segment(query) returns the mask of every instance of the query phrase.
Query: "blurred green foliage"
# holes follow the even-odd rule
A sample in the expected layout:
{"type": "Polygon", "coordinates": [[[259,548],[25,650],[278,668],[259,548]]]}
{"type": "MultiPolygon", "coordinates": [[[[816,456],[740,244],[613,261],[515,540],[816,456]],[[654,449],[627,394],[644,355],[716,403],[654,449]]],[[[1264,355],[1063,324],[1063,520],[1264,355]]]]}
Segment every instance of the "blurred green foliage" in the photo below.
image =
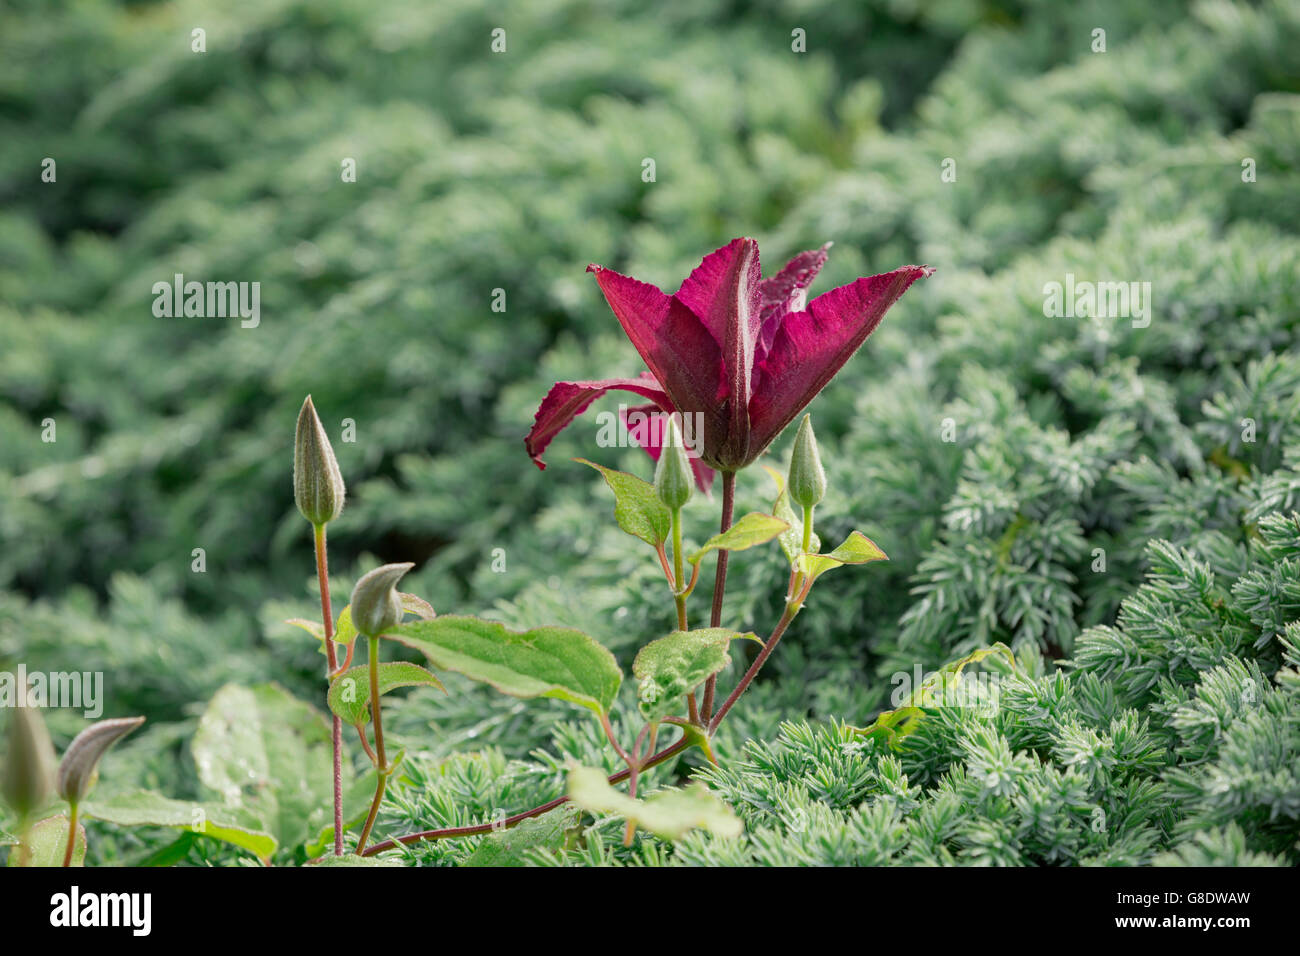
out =
{"type": "MultiPolygon", "coordinates": [[[[152,786],[179,798],[204,796],[187,749],[197,713],[223,683],[278,679],[304,697],[319,694],[320,654],[282,619],[312,613],[310,536],[291,501],[292,427],[304,394],[313,394],[349,485],[349,508],[330,529],[336,594],[379,561],[419,561],[407,584],[441,610],[489,614],[519,628],[561,622],[595,634],[628,666],[636,648],[673,627],[653,564],[616,531],[602,481],[572,455],[650,475],[643,453],[597,448],[594,411],[557,441],[543,476],[521,446],[535,406],[554,379],[636,372],[640,364],[583,268],[594,260],[672,289],[703,254],[736,235],[756,235],[771,267],[796,250],[837,243],[816,291],[911,261],[935,265],[812,408],[830,480],[822,539],[864,529],[893,560],[829,576],[718,739],[715,783],[752,828],[735,846],[693,836],[676,851],[648,840],[625,852],[612,829],[598,829],[571,862],[1296,862],[1300,801],[1297,684],[1279,637],[1300,608],[1300,571],[1281,523],[1262,541],[1263,519],[1300,508],[1300,285],[1300,3],[916,0],[631,3],[301,0],[113,4],[10,2],[0,29],[0,666],[105,671],[105,716],[147,713],[150,724],[108,756],[101,786],[152,786]],[[999,639],[1017,649],[1029,672],[997,721],[945,718],[902,755],[842,751],[838,736],[890,706],[891,674],[928,669],[999,639]],[[151,286],[180,272],[188,278],[261,282],[261,320],[153,317],[151,286]],[[1152,320],[1045,318],[1043,286],[1067,278],[1151,282],[1152,320]],[[1158,593],[1160,574],[1195,583],[1200,561],[1220,577],[1204,594],[1232,610],[1209,618],[1158,593]],[[1262,705],[1245,715],[1215,688],[1256,681],[1262,705]],[[1098,835],[1087,807],[1127,807],[1133,815],[1098,835]],[[980,790],[971,774],[993,768],[1003,789],[980,790]],[[190,52],[192,28],[206,29],[207,53],[190,52]],[[40,181],[43,158],[57,161],[57,183],[40,181]],[[791,52],[793,29],[806,30],[808,53],[791,52]],[[506,53],[489,51],[495,27],[506,29],[506,53]],[[357,182],[340,180],[343,159],[356,159],[357,182]],[[191,572],[193,548],[205,549],[207,572],[191,572]],[[1088,762],[1099,747],[1120,765],[1088,762]]],[[[600,739],[561,705],[504,699],[452,677],[449,697],[420,692],[395,707],[390,730],[413,750],[381,831],[483,820],[560,792],[564,756],[599,765],[600,739]]],[[[766,632],[784,591],[783,562],[772,548],[733,559],[727,624],[766,632]]],[[[130,860],[171,838],[91,827],[90,862],[130,860]]],[[[769,479],[755,468],[740,480],[741,511],[770,505],[769,479]]],[[[412,850],[421,862],[466,863],[478,840],[412,850]]],[[[717,503],[688,506],[688,538],[709,536],[717,503]]],[[[79,715],[51,713],[60,744],[79,728],[79,715]]],[[[197,841],[188,859],[225,861],[231,851],[197,841]]]]}

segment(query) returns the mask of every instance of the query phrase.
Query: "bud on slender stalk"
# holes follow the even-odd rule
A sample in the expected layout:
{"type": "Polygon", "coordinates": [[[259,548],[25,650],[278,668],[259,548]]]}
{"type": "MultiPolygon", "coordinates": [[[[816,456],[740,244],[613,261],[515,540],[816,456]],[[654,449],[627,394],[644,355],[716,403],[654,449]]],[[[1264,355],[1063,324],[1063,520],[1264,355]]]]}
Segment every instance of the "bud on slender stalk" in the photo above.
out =
{"type": "Polygon", "coordinates": [[[821,501],[826,491],[827,482],[812,427],[810,415],[805,415],[796,436],[788,477],[788,487],[791,500],[805,508],[812,508],[821,501]]]}
{"type": "Polygon", "coordinates": [[[26,688],[20,692],[24,699],[22,705],[11,709],[9,720],[7,758],[3,783],[4,798],[21,819],[40,809],[53,795],[55,780],[55,753],[43,719],[38,709],[26,703],[26,688]]]}
{"type": "Polygon", "coordinates": [[[368,636],[376,636],[400,623],[404,612],[400,596],[394,586],[414,565],[410,563],[384,565],[369,572],[359,579],[351,595],[351,614],[353,623],[359,633],[368,636]]]}
{"type": "Polygon", "coordinates": [[[103,756],[117,740],[131,732],[145,722],[144,717],[103,720],[96,722],[79,733],[67,748],[58,769],[57,788],[60,797],[71,804],[78,804],[93,786],[98,775],[98,764],[103,756]]]}
{"type": "Polygon", "coordinates": [[[654,477],[654,486],[656,494],[665,505],[674,511],[685,505],[692,496],[694,483],[693,471],[674,415],[669,415],[663,438],[660,455],[654,477]]]}
{"type": "Polygon", "coordinates": [[[314,525],[319,527],[338,517],[344,507],[345,487],[330,443],[309,395],[303,404],[297,423],[294,462],[294,489],[296,505],[305,518],[314,525]]]}

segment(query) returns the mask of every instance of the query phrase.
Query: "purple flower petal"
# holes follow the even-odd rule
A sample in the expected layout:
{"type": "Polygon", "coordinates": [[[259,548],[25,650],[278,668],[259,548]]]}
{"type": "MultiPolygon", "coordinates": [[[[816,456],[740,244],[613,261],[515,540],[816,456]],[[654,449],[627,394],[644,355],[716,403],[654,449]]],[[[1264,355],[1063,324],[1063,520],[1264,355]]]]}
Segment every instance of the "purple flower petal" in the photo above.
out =
{"type": "Polygon", "coordinates": [[[748,457],[750,385],[761,323],[761,272],[757,242],[749,238],[738,238],[707,256],[683,283],[674,298],[686,306],[699,318],[720,348],[726,385],[726,439],[714,451],[717,461],[741,465],[748,457]]]}
{"type": "Polygon", "coordinates": [[[818,249],[801,252],[793,257],[777,273],[761,282],[761,328],[755,361],[761,361],[770,349],[776,331],[787,313],[804,311],[806,304],[806,290],[819,273],[828,256],[832,243],[828,242],[818,249]]]}
{"type": "Polygon", "coordinates": [[[539,468],[544,470],[546,466],[541,455],[554,437],[597,399],[610,390],[618,389],[633,392],[655,403],[654,407],[669,411],[673,410],[672,404],[658,382],[648,372],[635,379],[619,378],[595,381],[561,382],[554,384],[536,412],[534,424],[525,440],[526,449],[539,468]]]}
{"type": "Polygon", "coordinates": [[[891,272],[859,279],[814,298],[806,311],[786,313],[774,336],[771,349],[758,367],[758,381],[749,411],[753,434],[749,448],[756,453],[764,449],[827,384],[879,324],[887,310],[916,280],[934,273],[929,266],[907,266],[891,272]]]}
{"type": "Polygon", "coordinates": [[[685,304],[654,286],[592,264],[587,270],[593,272],[609,304],[628,336],[667,395],[672,409],[704,414],[705,443],[721,442],[726,436],[726,418],[722,403],[726,393],[721,352],[709,330],[685,304]]]}

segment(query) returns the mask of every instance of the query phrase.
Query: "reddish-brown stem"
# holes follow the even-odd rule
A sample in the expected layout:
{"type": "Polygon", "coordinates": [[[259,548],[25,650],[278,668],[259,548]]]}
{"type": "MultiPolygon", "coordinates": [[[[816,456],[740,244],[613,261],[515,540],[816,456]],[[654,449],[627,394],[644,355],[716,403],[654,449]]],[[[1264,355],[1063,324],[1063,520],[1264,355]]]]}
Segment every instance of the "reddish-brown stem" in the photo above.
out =
{"type": "Polygon", "coordinates": [[[785,612],[761,651],[736,687],[715,714],[709,724],[710,736],[714,733],[727,713],[734,705],[760,671],[766,660],[771,654],[797,612],[799,605],[788,605],[785,612]]]}
{"type": "MultiPolygon", "coordinates": [[[[722,613],[727,573],[728,551],[719,549],[717,557],[714,591],[710,626],[716,628],[721,626],[722,613]]],[[[733,522],[736,473],[732,472],[722,472],[723,493],[722,512],[720,523],[720,533],[727,531],[733,522]]],[[[706,682],[701,714],[705,721],[709,721],[712,715],[716,688],[716,674],[708,678],[706,682]]]]}
{"type": "Polygon", "coordinates": [[[607,714],[602,712],[600,715],[601,724],[610,742],[620,757],[631,767],[633,764],[633,760],[626,750],[621,746],[617,740],[607,714]]]}
{"type": "Polygon", "coordinates": [[[367,635],[368,653],[368,667],[370,688],[371,716],[373,720],[376,756],[374,760],[377,773],[376,792],[369,812],[358,841],[356,853],[360,854],[364,849],[372,829],[385,792],[389,768],[386,762],[385,745],[383,733],[378,674],[379,653],[377,636],[367,635]]]}
{"type": "MultiPolygon", "coordinates": [[[[333,636],[333,620],[329,587],[326,536],[325,524],[315,526],[314,536],[317,568],[328,667],[327,680],[331,680],[337,671],[337,658],[333,636]]],[[[335,856],[343,856],[342,766],[342,729],[340,717],[332,714],[331,740],[332,749],[334,839],[335,856]]]]}
{"type": "Polygon", "coordinates": [[[356,727],[359,739],[367,756],[374,764],[378,764],[378,759],[370,745],[365,733],[363,724],[358,724],[356,727]]]}
{"type": "Polygon", "coordinates": [[[66,868],[71,866],[75,848],[78,823],[78,805],[74,802],[70,802],[69,834],[62,865],[66,868]]]}
{"type": "Polygon", "coordinates": [[[347,655],[345,660],[342,665],[338,668],[338,673],[343,673],[351,667],[355,645],[355,641],[351,644],[347,645],[347,655]]]}
{"type": "Polygon", "coordinates": [[[656,551],[665,577],[671,588],[675,590],[680,586],[674,580],[673,573],[668,560],[664,544],[661,543],[656,546],[656,551]]]}
{"type": "Polygon", "coordinates": [[[375,795],[357,845],[357,854],[362,855],[369,855],[364,852],[366,843],[372,829],[385,792],[387,775],[384,771],[379,771],[375,795]]]}
{"type": "MultiPolygon", "coordinates": [[[[539,806],[507,818],[503,821],[495,821],[482,824],[429,830],[405,835],[370,846],[360,855],[371,856],[404,845],[425,841],[481,835],[513,827],[526,820],[546,813],[568,802],[569,796],[561,796],[539,806]]],[[[688,740],[684,737],[679,741],[650,757],[640,765],[643,771],[674,757],[689,746],[688,740]]],[[[610,784],[616,784],[628,778],[631,773],[630,768],[614,774],[607,779],[610,784]]]]}
{"type": "MultiPolygon", "coordinates": [[[[687,696],[693,725],[701,716],[707,724],[707,732],[711,736],[757,675],[806,599],[812,582],[806,580],[794,600],[788,600],[786,610],[759,654],[736,687],[715,714],[710,714],[717,678],[710,678],[707,683],[703,708],[696,714],[694,693],[687,696]]],[[[524,821],[544,814],[568,802],[569,796],[562,796],[499,822],[421,831],[378,843],[364,850],[361,855],[370,856],[404,845],[426,841],[481,835],[513,827],[524,821]]],[[[602,726],[619,755],[629,764],[629,768],[609,776],[608,782],[612,785],[663,762],[689,747],[689,738],[684,736],[672,745],[642,761],[637,761],[635,770],[628,754],[615,739],[608,717],[602,714],[602,726]]],[[[711,626],[720,626],[726,575],[726,551],[719,551],[711,626]]],[[[723,472],[723,513],[720,530],[725,531],[731,526],[734,512],[735,473],[723,472]]],[[[668,723],[681,723],[680,718],[672,718],[668,723]]],[[[648,750],[654,748],[653,736],[648,750]]]]}
{"type": "Polygon", "coordinates": [[[699,715],[697,702],[695,693],[692,691],[687,695],[688,713],[689,721],[693,724],[699,724],[699,715]]]}

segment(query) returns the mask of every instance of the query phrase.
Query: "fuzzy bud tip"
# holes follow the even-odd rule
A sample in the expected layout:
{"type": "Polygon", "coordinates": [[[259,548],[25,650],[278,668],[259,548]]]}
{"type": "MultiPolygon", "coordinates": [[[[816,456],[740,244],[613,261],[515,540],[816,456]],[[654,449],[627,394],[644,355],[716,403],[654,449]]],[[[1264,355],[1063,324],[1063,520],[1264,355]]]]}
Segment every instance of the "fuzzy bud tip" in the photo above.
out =
{"type": "Polygon", "coordinates": [[[827,482],[809,415],[805,415],[796,436],[788,477],[788,487],[791,500],[805,508],[816,506],[826,494],[827,482]]]}
{"type": "Polygon", "coordinates": [[[396,626],[400,623],[404,613],[401,598],[395,588],[396,584],[414,566],[411,562],[384,565],[365,574],[357,581],[351,596],[351,614],[353,623],[359,633],[372,637],[396,626]]]}
{"type": "MultiPolygon", "coordinates": [[[[50,736],[38,708],[25,702],[10,710],[8,736],[8,751],[3,783],[4,798],[22,820],[43,807],[54,795],[56,759],[50,736]]],[[[20,692],[26,696],[26,688],[20,692]]]]}
{"type": "Polygon", "coordinates": [[[294,485],[295,503],[304,517],[314,525],[321,526],[338,517],[344,507],[345,487],[333,450],[309,395],[301,408],[296,427],[294,463],[294,485]]]}
{"type": "Polygon", "coordinates": [[[693,471],[674,415],[669,415],[654,476],[654,486],[657,497],[669,508],[675,510],[685,505],[692,497],[694,482],[693,471]]]}

